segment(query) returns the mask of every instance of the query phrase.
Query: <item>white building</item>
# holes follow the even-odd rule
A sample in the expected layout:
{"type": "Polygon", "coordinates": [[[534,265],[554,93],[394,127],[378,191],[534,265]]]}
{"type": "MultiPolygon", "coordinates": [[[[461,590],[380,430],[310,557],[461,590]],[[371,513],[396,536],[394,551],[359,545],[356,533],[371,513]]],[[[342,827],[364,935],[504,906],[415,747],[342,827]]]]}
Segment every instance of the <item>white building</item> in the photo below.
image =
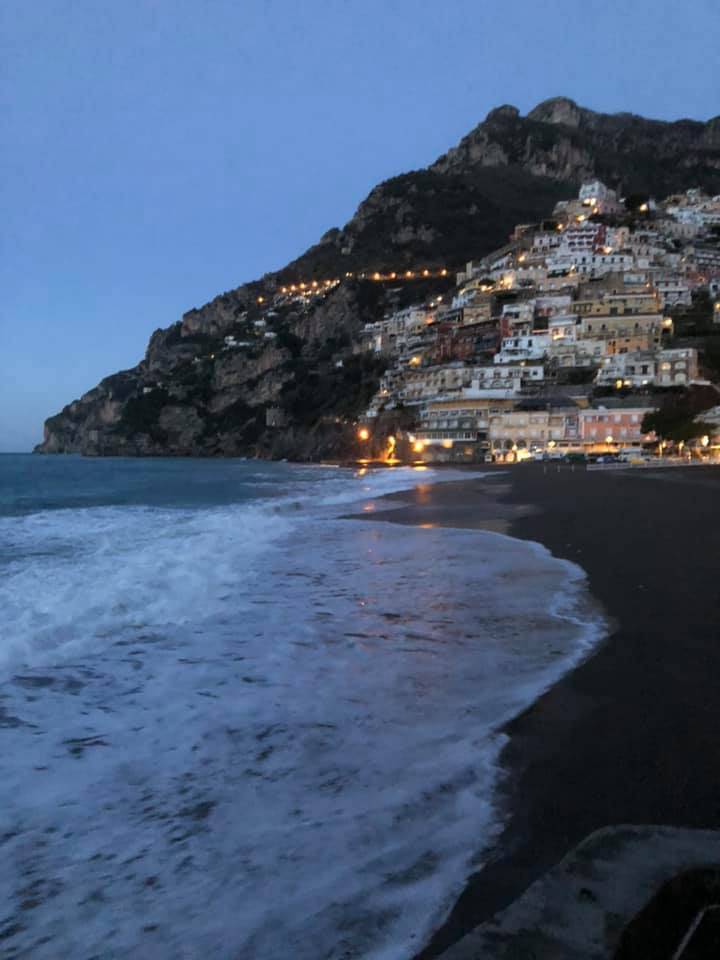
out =
{"type": "Polygon", "coordinates": [[[523,361],[540,360],[546,356],[551,340],[550,334],[542,332],[532,332],[528,335],[510,336],[502,339],[500,351],[493,358],[494,364],[504,364],[515,363],[523,361]]]}
{"type": "Polygon", "coordinates": [[[552,343],[556,343],[560,341],[568,342],[576,340],[578,335],[578,317],[574,314],[559,314],[550,318],[548,322],[548,333],[552,343]]]}
{"type": "Polygon", "coordinates": [[[593,213],[614,212],[620,209],[620,205],[617,200],[617,195],[615,191],[609,188],[599,180],[595,180],[583,184],[580,189],[578,197],[582,204],[590,209],[593,213]]]}
{"type": "Polygon", "coordinates": [[[620,353],[606,357],[596,377],[596,382],[600,385],[614,385],[632,387],[639,387],[648,385],[654,382],[656,374],[656,357],[654,353],[649,351],[638,351],[636,352],[620,353]]]}
{"type": "Polygon", "coordinates": [[[526,386],[532,383],[538,383],[544,381],[544,367],[540,364],[507,364],[503,365],[495,364],[490,366],[476,367],[472,368],[471,390],[475,392],[491,389],[508,390],[519,392],[526,386]]]}
{"type": "Polygon", "coordinates": [[[664,309],[667,309],[680,306],[690,306],[692,303],[691,291],[687,282],[679,278],[671,278],[665,277],[656,281],[655,286],[660,297],[664,309]]]}

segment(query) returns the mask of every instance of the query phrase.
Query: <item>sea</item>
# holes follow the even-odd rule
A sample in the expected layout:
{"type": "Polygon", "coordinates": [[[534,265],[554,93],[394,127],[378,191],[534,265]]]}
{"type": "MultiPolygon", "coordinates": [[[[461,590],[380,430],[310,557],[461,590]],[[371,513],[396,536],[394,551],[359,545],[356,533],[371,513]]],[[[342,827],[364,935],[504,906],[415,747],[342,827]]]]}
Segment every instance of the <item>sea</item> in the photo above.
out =
{"type": "Polygon", "coordinates": [[[550,555],[542,546],[490,532],[393,524],[386,494],[470,477],[467,472],[406,467],[372,471],[238,460],[114,459],[0,455],[0,957],[159,960],[214,957],[225,960],[410,960],[444,920],[470,874],[481,868],[506,816],[499,798],[501,727],[591,650],[605,630],[580,568],[550,555]]]}

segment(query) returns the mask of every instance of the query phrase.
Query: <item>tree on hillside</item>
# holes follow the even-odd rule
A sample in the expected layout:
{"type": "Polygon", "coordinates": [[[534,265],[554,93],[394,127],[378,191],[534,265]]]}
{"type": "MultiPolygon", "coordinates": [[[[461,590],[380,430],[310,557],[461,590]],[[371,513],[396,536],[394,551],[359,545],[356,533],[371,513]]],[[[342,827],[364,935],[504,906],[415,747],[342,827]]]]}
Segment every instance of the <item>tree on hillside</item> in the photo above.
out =
{"type": "Polygon", "coordinates": [[[675,442],[685,442],[712,432],[712,426],[697,419],[701,414],[717,404],[719,398],[717,390],[713,387],[697,386],[678,394],[670,395],[659,409],[644,416],[641,427],[643,433],[654,432],[660,439],[675,442]]]}

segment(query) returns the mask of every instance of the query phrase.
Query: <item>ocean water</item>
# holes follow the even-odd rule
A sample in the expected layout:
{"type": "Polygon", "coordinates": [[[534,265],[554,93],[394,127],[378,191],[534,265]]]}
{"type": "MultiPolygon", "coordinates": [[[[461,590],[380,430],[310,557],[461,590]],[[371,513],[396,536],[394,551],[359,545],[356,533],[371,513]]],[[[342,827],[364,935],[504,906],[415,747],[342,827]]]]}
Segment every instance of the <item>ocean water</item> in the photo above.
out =
{"type": "Polygon", "coordinates": [[[496,800],[501,726],[593,647],[604,629],[579,568],[551,557],[542,547],[487,532],[400,526],[377,519],[342,519],[349,511],[382,518],[382,493],[458,478],[450,471],[399,469],[368,472],[237,461],[103,460],[1,456],[0,461],[0,847],[0,958],[226,958],[234,960],[407,960],[443,919],[499,829],[504,815],[496,800]]]}

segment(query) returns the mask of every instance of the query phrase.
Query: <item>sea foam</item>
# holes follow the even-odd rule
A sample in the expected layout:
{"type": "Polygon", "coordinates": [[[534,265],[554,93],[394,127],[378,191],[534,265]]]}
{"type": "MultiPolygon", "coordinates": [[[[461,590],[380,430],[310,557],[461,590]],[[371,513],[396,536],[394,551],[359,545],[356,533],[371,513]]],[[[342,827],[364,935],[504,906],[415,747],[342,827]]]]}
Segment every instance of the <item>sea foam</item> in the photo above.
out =
{"type": "MultiPolygon", "coordinates": [[[[58,956],[130,958],[218,957],[313,960],[398,960],[412,955],[443,916],[503,825],[496,798],[502,726],[594,644],[604,625],[588,599],[583,572],[534,545],[491,533],[336,519],[358,496],[358,485],[343,475],[315,484],[309,471],[298,471],[296,483],[273,500],[194,510],[104,507],[15,517],[11,578],[2,587],[16,633],[7,633],[2,715],[5,750],[0,758],[0,827],[8,868],[0,874],[8,949],[44,960],[58,956]]],[[[360,478],[364,498],[406,485],[417,475],[388,472],[360,478]]]]}

